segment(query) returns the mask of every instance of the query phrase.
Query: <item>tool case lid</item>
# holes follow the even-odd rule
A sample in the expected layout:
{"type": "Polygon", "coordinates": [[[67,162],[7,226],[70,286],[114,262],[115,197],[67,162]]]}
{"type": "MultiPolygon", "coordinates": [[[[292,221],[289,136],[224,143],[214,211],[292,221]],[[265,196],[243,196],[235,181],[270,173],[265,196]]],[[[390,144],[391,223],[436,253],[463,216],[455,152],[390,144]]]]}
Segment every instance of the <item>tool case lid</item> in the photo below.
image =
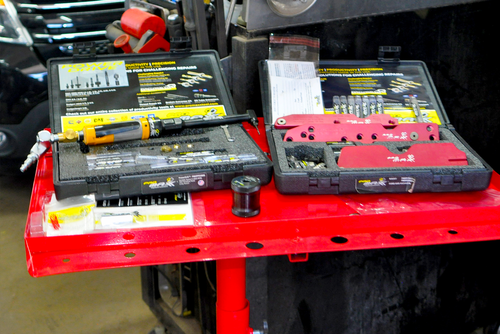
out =
{"type": "MultiPolygon", "coordinates": [[[[235,109],[217,52],[212,50],[163,53],[108,55],[54,59],[49,61],[51,127],[54,132],[81,131],[86,125],[93,126],[156,117],[161,119],[174,118],[203,121],[235,113],[235,109]]],[[[243,128],[240,124],[231,124],[227,132],[239,140],[231,141],[223,129],[215,126],[186,128],[172,131],[168,135],[150,138],[146,140],[120,141],[106,145],[90,145],[86,147],[72,142],[55,142],[52,146],[54,161],[54,185],[58,199],[93,193],[98,198],[115,198],[164,192],[193,191],[228,188],[233,177],[245,174],[259,177],[263,184],[270,183],[272,172],[272,163],[243,128]],[[198,151],[208,155],[212,152],[215,160],[182,158],[184,153],[196,155],[198,151]],[[169,163],[154,163],[169,158],[169,163]],[[87,154],[81,154],[82,147],[87,154]],[[138,161],[139,157],[146,159],[138,161]]]]}
{"type": "MultiPolygon", "coordinates": [[[[348,146],[353,143],[336,140],[321,140],[317,138],[330,138],[329,124],[314,124],[317,115],[294,113],[295,119],[311,119],[311,123],[296,128],[275,126],[272,120],[286,115],[272,115],[270,97],[281,91],[275,84],[271,87],[265,61],[259,63],[264,115],[266,119],[266,132],[274,166],[274,178],[278,191],[284,194],[296,194],[301,193],[316,194],[404,192],[433,192],[481,190],[487,187],[493,170],[457,133],[450,123],[425,64],[420,61],[376,61],[331,60],[318,63],[325,114],[350,113],[349,105],[359,106],[374,105],[377,112],[376,101],[383,99],[383,113],[397,119],[399,125],[424,125],[426,134],[437,129],[426,125],[434,123],[439,125],[439,147],[432,146],[434,153],[426,152],[429,147],[416,145],[438,145],[435,134],[420,143],[413,141],[377,141],[374,145],[369,140],[361,143],[362,135],[353,130],[346,138],[356,138],[360,141],[355,150],[348,146]],[[434,162],[438,156],[447,162],[437,165],[424,163],[419,166],[413,162],[421,159],[434,162]],[[380,159],[376,162],[365,153],[375,151],[380,152],[374,156],[380,159]],[[346,154],[356,163],[345,163],[346,154]],[[421,114],[415,113],[417,103],[421,114]],[[292,140],[300,137],[306,140],[292,140]],[[338,164],[343,155],[342,165],[338,164]],[[446,150],[446,156],[441,156],[446,150]],[[323,166],[317,169],[316,165],[323,166]]],[[[363,110],[365,115],[373,114],[373,110],[363,110]]],[[[377,137],[377,132],[372,132],[370,138],[377,137]]]]}
{"type": "MultiPolygon", "coordinates": [[[[319,65],[319,75],[321,82],[322,93],[325,113],[334,113],[332,96],[381,96],[386,100],[384,104],[384,111],[399,119],[400,122],[413,122],[411,107],[406,107],[408,96],[414,96],[419,100],[425,100],[425,110],[421,110],[430,121],[450,128],[451,125],[425,63],[421,61],[411,60],[385,61],[375,60],[320,60],[319,65]],[[398,91],[398,86],[405,88],[398,91]]],[[[266,124],[272,125],[272,115],[270,91],[268,78],[267,61],[260,61],[259,67],[262,96],[263,113],[266,124]]]]}
{"type": "Polygon", "coordinates": [[[91,55],[87,57],[57,58],[48,60],[49,91],[51,127],[54,132],[60,132],[70,129],[80,131],[84,125],[109,123],[147,117],[167,118],[202,114],[206,115],[208,111],[218,115],[233,114],[235,109],[226,80],[224,76],[219,57],[215,50],[160,53],[140,54],[91,55]]]}

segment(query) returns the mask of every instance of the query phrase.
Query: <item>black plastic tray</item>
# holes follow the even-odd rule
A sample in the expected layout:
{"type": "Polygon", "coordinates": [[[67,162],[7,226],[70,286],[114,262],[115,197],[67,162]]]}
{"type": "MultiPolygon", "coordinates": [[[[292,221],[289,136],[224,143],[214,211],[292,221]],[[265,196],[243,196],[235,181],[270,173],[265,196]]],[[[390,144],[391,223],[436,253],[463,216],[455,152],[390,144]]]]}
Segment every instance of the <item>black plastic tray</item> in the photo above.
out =
{"type": "MultiPolygon", "coordinates": [[[[225,114],[230,115],[236,111],[216,51],[208,50],[187,52],[96,56],[52,59],[48,61],[51,127],[54,132],[62,132],[68,129],[79,130],[87,124],[103,124],[146,117],[157,117],[164,118],[179,117],[187,119],[225,114]],[[186,81],[194,74],[187,72],[202,73],[206,74],[195,83],[186,81]]],[[[97,199],[182,191],[195,191],[230,188],[231,178],[242,175],[251,175],[260,178],[262,185],[270,182],[272,175],[272,163],[247,133],[240,124],[231,124],[228,130],[236,140],[229,143],[220,127],[185,129],[160,138],[117,143],[110,145],[90,146],[87,154],[82,153],[76,143],[53,143],[54,167],[54,185],[58,199],[80,195],[95,194],[97,199]],[[257,158],[250,161],[222,162],[152,168],[148,165],[117,164],[90,170],[86,161],[89,155],[129,153],[135,155],[166,155],[179,156],[182,152],[214,150],[218,155],[232,155],[251,154],[257,158]],[[165,145],[174,149],[167,154],[160,148],[165,145]]]]}
{"type": "MultiPolygon", "coordinates": [[[[377,61],[320,61],[320,73],[324,104],[326,113],[334,113],[333,96],[348,96],[377,95],[376,89],[385,90],[385,113],[389,113],[401,122],[416,122],[410,108],[404,109],[405,99],[412,95],[425,102],[423,107],[424,121],[439,123],[440,140],[423,142],[428,144],[439,143],[452,143],[459,149],[466,153],[468,165],[462,166],[386,168],[342,168],[337,165],[338,154],[334,154],[346,145],[342,143],[304,142],[288,142],[283,140],[286,130],[275,129],[272,123],[266,61],[262,61],[259,66],[264,116],[266,121],[266,133],[274,166],[275,183],[278,191],[284,194],[331,194],[356,193],[448,192],[482,190],[488,187],[492,173],[492,169],[456,132],[450,123],[425,64],[420,61],[381,62],[377,61]],[[321,160],[328,166],[324,169],[298,169],[290,167],[287,158],[291,155],[301,160],[321,160]],[[421,85],[405,86],[406,90],[392,91],[397,85],[397,78],[409,81],[417,82],[421,85]]],[[[397,154],[418,142],[378,142],[375,144],[384,146],[397,154]]]]}

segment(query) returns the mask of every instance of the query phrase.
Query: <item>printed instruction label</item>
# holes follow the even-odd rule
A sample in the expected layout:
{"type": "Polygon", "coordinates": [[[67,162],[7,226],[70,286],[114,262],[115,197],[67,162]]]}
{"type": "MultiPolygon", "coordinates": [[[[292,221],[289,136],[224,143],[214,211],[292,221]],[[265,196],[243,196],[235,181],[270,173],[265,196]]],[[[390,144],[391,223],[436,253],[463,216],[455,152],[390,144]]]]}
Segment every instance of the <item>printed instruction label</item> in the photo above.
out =
{"type": "Polygon", "coordinates": [[[223,86],[219,76],[216,76],[210,62],[205,57],[189,57],[172,60],[150,62],[117,60],[64,64],[58,64],[59,94],[59,107],[62,131],[70,129],[79,131],[86,125],[97,125],[146,117],[172,118],[179,117],[186,119],[223,116],[227,114],[222,99],[223,86]]]}
{"type": "Polygon", "coordinates": [[[313,62],[285,61],[280,61],[268,60],[267,62],[269,77],[269,82],[271,101],[272,118],[273,124],[277,118],[292,114],[323,114],[324,110],[321,91],[321,85],[319,77],[316,76],[316,70],[313,62]]]}
{"type": "Polygon", "coordinates": [[[141,190],[143,194],[149,194],[154,193],[178,191],[191,190],[199,190],[208,188],[207,175],[206,173],[197,173],[193,174],[183,174],[168,176],[159,177],[147,178],[141,180],[141,190]]]}
{"type": "Polygon", "coordinates": [[[412,193],[414,189],[415,185],[416,179],[412,177],[382,177],[378,178],[364,178],[355,180],[356,184],[355,185],[357,193],[403,193],[405,192],[412,193]]]}

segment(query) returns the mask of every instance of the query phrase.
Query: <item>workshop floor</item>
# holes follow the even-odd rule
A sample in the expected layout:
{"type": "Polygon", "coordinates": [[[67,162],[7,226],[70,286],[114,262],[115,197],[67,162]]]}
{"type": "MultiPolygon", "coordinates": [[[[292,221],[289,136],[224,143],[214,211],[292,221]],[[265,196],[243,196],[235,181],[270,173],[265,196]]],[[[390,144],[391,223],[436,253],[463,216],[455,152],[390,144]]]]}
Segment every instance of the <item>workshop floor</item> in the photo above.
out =
{"type": "Polygon", "coordinates": [[[131,268],[95,271],[34,278],[29,275],[27,270],[23,237],[30,197],[32,177],[10,177],[0,175],[0,333],[31,333],[44,334],[93,333],[148,334],[158,322],[141,298],[140,275],[139,268],[131,268]]]}

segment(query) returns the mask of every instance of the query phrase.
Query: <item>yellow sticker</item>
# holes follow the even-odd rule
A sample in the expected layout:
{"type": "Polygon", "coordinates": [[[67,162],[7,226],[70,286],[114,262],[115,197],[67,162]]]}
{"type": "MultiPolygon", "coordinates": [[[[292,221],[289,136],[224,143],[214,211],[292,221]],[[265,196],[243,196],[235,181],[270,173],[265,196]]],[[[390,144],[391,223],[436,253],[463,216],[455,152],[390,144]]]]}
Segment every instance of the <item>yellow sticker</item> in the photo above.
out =
{"type": "Polygon", "coordinates": [[[61,116],[62,132],[71,129],[77,131],[81,131],[84,126],[109,124],[111,123],[128,121],[141,118],[157,117],[163,119],[180,117],[185,120],[205,117],[226,116],[225,107],[222,105],[192,105],[192,106],[181,108],[170,108],[158,110],[140,112],[136,111],[113,113],[97,115],[71,116],[61,116]]]}
{"type": "MultiPolygon", "coordinates": [[[[399,123],[416,123],[416,118],[414,112],[410,109],[393,109],[395,110],[388,109],[384,109],[384,113],[391,115],[391,117],[398,119],[399,123]]],[[[436,110],[428,109],[421,109],[422,117],[425,123],[435,123],[439,125],[442,124],[436,110]]]]}
{"type": "Polygon", "coordinates": [[[101,71],[112,70],[116,69],[119,65],[124,65],[124,61],[113,61],[111,62],[101,62],[87,63],[65,64],[60,66],[60,71],[69,73],[72,72],[90,72],[101,71]]]}

